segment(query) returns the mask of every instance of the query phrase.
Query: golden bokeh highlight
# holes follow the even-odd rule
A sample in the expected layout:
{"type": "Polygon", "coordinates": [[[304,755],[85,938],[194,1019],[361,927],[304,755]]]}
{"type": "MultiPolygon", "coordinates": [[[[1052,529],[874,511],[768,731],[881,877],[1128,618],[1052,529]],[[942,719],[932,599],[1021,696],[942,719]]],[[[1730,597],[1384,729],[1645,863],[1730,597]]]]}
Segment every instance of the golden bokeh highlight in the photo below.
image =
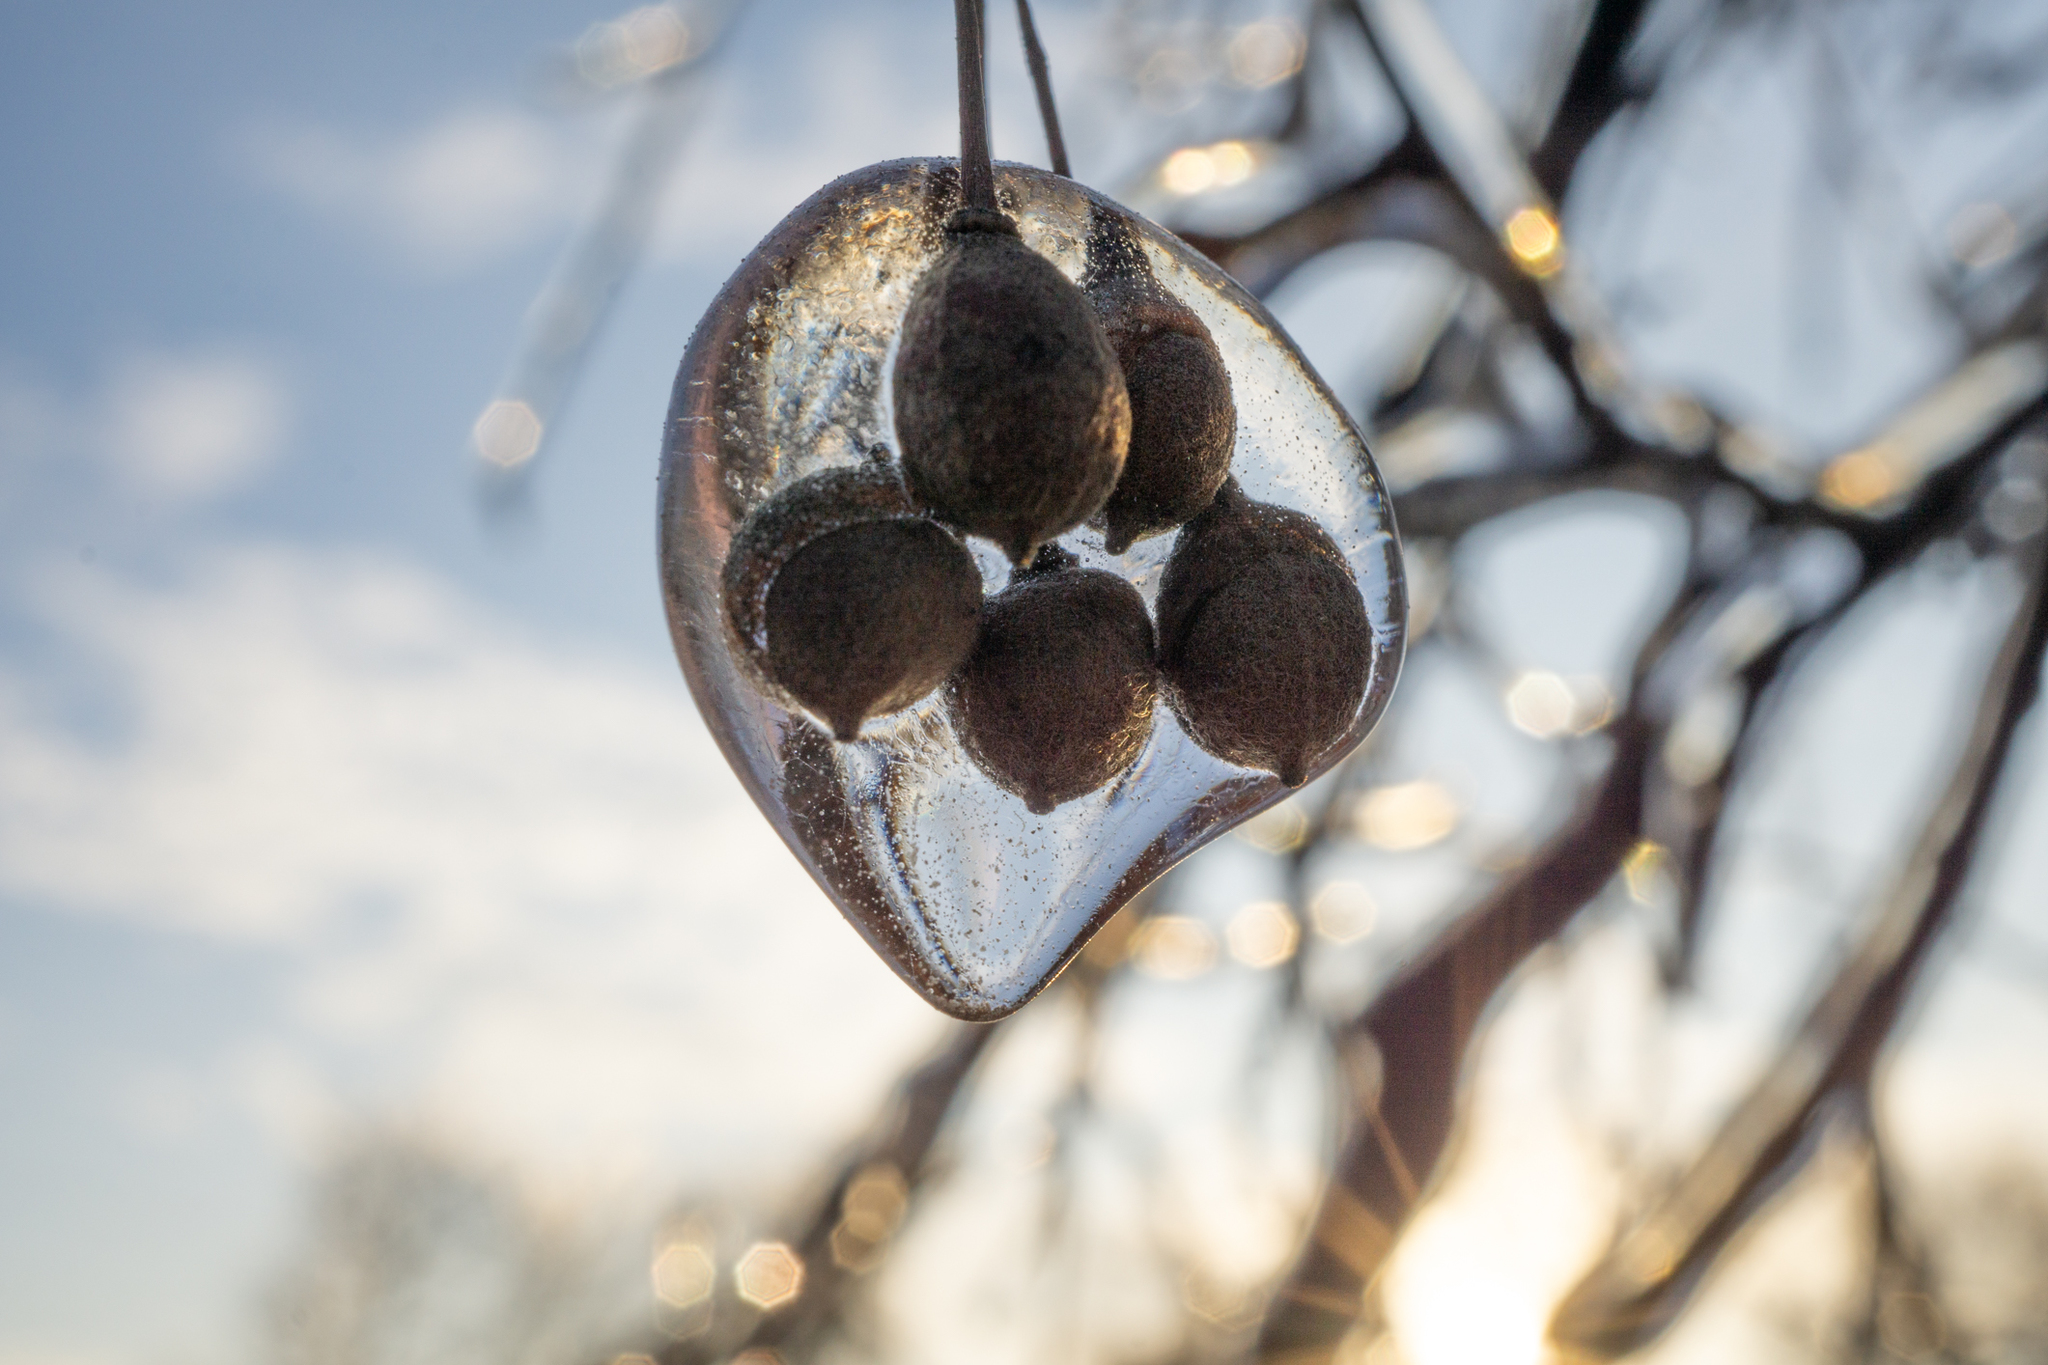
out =
{"type": "Polygon", "coordinates": [[[1855,511],[1868,510],[1892,499],[1902,491],[1902,480],[1892,453],[1879,443],[1851,451],[1831,461],[1823,470],[1818,483],[1818,491],[1825,502],[1839,509],[1855,511]]]}
{"type": "Polygon", "coordinates": [[[1300,70],[1306,54],[1306,42],[1300,28],[1287,19],[1263,19],[1246,25],[1236,31],[1227,44],[1225,54],[1232,80],[1247,88],[1261,88],[1275,84],[1292,76],[1300,70]]]}
{"type": "Polygon", "coordinates": [[[508,470],[519,466],[532,459],[538,450],[543,433],[543,424],[533,408],[524,401],[501,399],[489,404],[475,422],[472,432],[473,446],[479,456],[489,463],[508,470]]]}
{"type": "Polygon", "coordinates": [[[1291,959],[1299,948],[1300,926],[1289,907],[1279,901],[1261,901],[1248,904],[1235,913],[1226,925],[1225,938],[1232,956],[1242,964],[1257,969],[1273,968],[1291,959]]]}
{"type": "Polygon", "coordinates": [[[1552,739],[1571,734],[1583,734],[1603,726],[1613,717],[1613,697],[1601,679],[1583,674],[1569,678],[1547,670],[1530,670],[1517,675],[1503,696],[1510,720],[1517,729],[1538,739],[1552,739]]]}
{"type": "Polygon", "coordinates": [[[1357,836],[1369,845],[1389,851],[1411,851],[1427,847],[1447,837],[1456,828],[1461,812],[1455,797],[1441,784],[1427,779],[1369,789],[1356,800],[1352,823],[1357,836]]]}
{"type": "Polygon", "coordinates": [[[715,1265],[707,1249],[692,1241],[677,1241],[667,1245],[656,1256],[651,1266],[652,1285],[658,1299],[673,1308],[686,1309],[699,1304],[710,1296],[716,1281],[715,1265]]]}
{"type": "Polygon", "coordinates": [[[1352,943],[1367,936],[1376,925],[1378,906],[1363,884],[1349,880],[1336,880],[1327,884],[1316,893],[1309,906],[1310,920],[1316,932],[1325,939],[1340,946],[1352,943]]]}
{"type": "Polygon", "coordinates": [[[841,1215],[830,1236],[830,1251],[835,1264],[853,1273],[865,1273],[881,1263],[887,1243],[900,1224],[908,1203],[908,1185],[897,1165],[885,1161],[871,1164],[861,1169],[848,1184],[841,1197],[841,1215]]]}
{"type": "Polygon", "coordinates": [[[1668,391],[1657,394],[1651,401],[1650,409],[1653,419],[1673,444],[1689,453],[1697,453],[1706,449],[1715,437],[1715,422],[1711,413],[1695,398],[1678,391],[1668,391]]]}
{"type": "Polygon", "coordinates": [[[1508,688],[1505,699],[1511,721],[1520,731],[1540,739],[1553,738],[1570,732],[1576,707],[1572,691],[1561,676],[1552,672],[1539,670],[1521,673],[1508,688]]]}
{"type": "Polygon", "coordinates": [[[1565,262],[1560,228],[1554,216],[1545,208],[1529,204],[1511,215],[1502,228],[1502,238],[1510,254],[1524,272],[1538,278],[1544,278],[1557,272],[1565,262]]]}
{"type": "Polygon", "coordinates": [[[1669,853],[1661,844],[1650,840],[1643,840],[1637,843],[1622,863],[1622,873],[1631,898],[1642,904],[1652,904],[1663,879],[1669,860],[1669,853]]]}
{"type": "Polygon", "coordinates": [[[1309,822],[1297,802],[1291,799],[1262,812],[1233,831],[1240,838],[1270,853],[1283,854],[1296,850],[1308,840],[1309,822]]]}
{"type": "Polygon", "coordinates": [[[1191,147],[1179,149],[1166,158],[1159,171],[1160,181],[1169,192],[1182,196],[1191,196],[1213,189],[1230,187],[1248,180],[1258,166],[1258,154],[1243,141],[1230,140],[1203,147],[1191,147]]]}
{"type": "Polygon", "coordinates": [[[1149,918],[1139,927],[1133,938],[1131,956],[1138,969],[1145,974],[1162,980],[1181,981],[1198,977],[1212,968],[1218,955],[1214,933],[1199,920],[1181,916],[1161,915],[1149,918]]]}
{"type": "Polygon", "coordinates": [[[756,1243],[749,1247],[735,1265],[735,1287],[742,1300],[764,1311],[772,1312],[795,1301],[802,1292],[805,1270],[803,1262],[788,1244],[778,1241],[756,1243]]]}

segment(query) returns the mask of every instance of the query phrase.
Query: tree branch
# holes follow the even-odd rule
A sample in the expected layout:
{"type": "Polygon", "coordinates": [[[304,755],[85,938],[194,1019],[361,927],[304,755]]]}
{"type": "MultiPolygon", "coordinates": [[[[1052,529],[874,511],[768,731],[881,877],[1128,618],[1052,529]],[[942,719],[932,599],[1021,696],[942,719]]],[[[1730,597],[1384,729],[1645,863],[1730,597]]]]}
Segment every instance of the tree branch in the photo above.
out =
{"type": "Polygon", "coordinates": [[[1812,1119],[1830,1092],[1863,1085],[1931,948],[1953,917],[2021,720],[2038,696],[2043,649],[2048,645],[2048,559],[2037,536],[2025,556],[2029,587],[1987,677],[1973,726],[1947,790],[1936,806],[1899,878],[1854,953],[1845,961],[1783,1050],[1671,1192],[1584,1277],[1555,1315],[1551,1335],[1562,1345],[1607,1359],[1638,1349],[1659,1335],[1685,1307],[1704,1272],[1768,1196],[1803,1164],[1812,1119]]]}

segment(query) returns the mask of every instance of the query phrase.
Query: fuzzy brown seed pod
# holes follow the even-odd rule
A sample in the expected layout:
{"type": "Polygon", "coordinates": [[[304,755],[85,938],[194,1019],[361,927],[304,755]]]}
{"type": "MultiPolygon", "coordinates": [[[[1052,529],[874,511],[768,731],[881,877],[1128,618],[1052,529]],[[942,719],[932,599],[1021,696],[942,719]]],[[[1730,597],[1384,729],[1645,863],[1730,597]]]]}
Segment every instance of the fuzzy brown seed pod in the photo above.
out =
{"type": "Polygon", "coordinates": [[[867,719],[905,708],[933,691],[973,648],[981,598],[981,577],[970,553],[946,530],[916,510],[893,467],[872,463],[824,470],[787,487],[756,509],[735,535],[723,568],[723,613],[744,657],[765,681],[825,720],[837,739],[850,741],[867,719]]]}
{"type": "Polygon", "coordinates": [[[1208,510],[1182,528],[1166,568],[1158,599],[1160,662],[1169,700],[1184,727],[1203,749],[1234,764],[1274,772],[1289,786],[1300,785],[1314,760],[1347,732],[1363,699],[1372,658],[1371,626],[1354,576],[1336,544],[1313,519],[1296,511],[1251,501],[1231,479],[1208,510]]]}
{"type": "Polygon", "coordinates": [[[1036,546],[1082,524],[1100,510],[1123,467],[1130,431],[1130,407],[1118,362],[1084,294],[1049,261],[1024,245],[1009,218],[965,209],[949,220],[945,250],[919,281],[906,313],[892,376],[895,421],[909,490],[942,520],[997,542],[1016,564],[1028,564],[1036,546]]]}
{"type": "Polygon", "coordinates": [[[975,650],[948,684],[948,706],[963,746],[986,774],[1040,815],[1103,786],[1134,763],[1149,739],[1157,690],[1153,629],[1142,598],[1128,582],[1113,574],[1081,567],[1058,545],[1046,545],[1030,569],[1014,572],[1010,585],[983,603],[975,650]]]}
{"type": "Polygon", "coordinates": [[[1099,210],[1091,227],[1086,288],[1122,368],[1132,414],[1130,440],[1124,470],[1103,511],[1106,549],[1121,555],[1135,541],[1182,525],[1209,505],[1228,473],[1236,435],[1236,413],[1228,371],[1207,327],[1194,312],[1159,285],[1128,223],[1099,210]]]}

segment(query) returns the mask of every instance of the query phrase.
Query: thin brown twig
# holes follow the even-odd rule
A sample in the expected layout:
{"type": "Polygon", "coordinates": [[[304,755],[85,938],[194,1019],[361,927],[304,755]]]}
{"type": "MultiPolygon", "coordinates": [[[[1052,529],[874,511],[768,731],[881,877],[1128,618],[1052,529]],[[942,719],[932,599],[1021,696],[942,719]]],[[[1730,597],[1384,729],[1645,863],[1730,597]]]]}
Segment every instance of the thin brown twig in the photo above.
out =
{"type": "Polygon", "coordinates": [[[1051,168],[1058,175],[1071,178],[1071,171],[1054,98],[1046,55],[1038,37],[1028,0],[1017,0],[1018,16],[1028,63],[1034,83],[1039,108],[1046,135],[1051,168]]]}
{"type": "Polygon", "coordinates": [[[989,137],[985,85],[984,28],[981,0],[955,0],[956,36],[960,132],[961,138],[960,169],[962,204],[969,209],[997,212],[993,166],[989,137]]]}
{"type": "Polygon", "coordinates": [[[862,1274],[834,1254],[834,1233],[842,1223],[847,1192],[864,1173],[887,1166],[902,1180],[906,1209],[929,1181],[936,1142],[973,1069],[1004,1025],[1000,1021],[990,1024],[959,1024],[928,1059],[902,1079],[874,1127],[844,1154],[831,1181],[788,1241],[805,1270],[801,1293],[793,1304],[758,1318],[740,1340],[717,1336],[669,1343],[655,1355],[661,1365],[698,1365],[755,1347],[772,1347],[786,1352],[811,1348],[845,1323],[849,1299],[862,1274]]]}
{"type": "Polygon", "coordinates": [[[522,506],[536,465],[552,443],[561,416],[616,303],[643,258],[661,200],[673,176],[705,88],[704,74],[727,42],[738,6],[726,6],[704,49],[646,80],[641,111],[621,146],[600,201],[530,308],[504,377],[491,402],[523,404],[537,428],[529,449],[478,449],[479,499],[485,515],[499,519],[522,506]]]}
{"type": "MultiPolygon", "coordinates": [[[[1354,1128],[1336,1162],[1302,1254],[1277,1295],[1259,1336],[1258,1359],[1273,1361],[1334,1347],[1357,1318],[1364,1294],[1413,1209],[1416,1185],[1426,1183],[1450,1137],[1459,1066],[1488,1000],[1531,950],[1552,936],[1608,883],[1639,836],[1644,780],[1661,729],[1642,709],[1643,690],[1639,685],[1610,731],[1613,752],[1604,774],[1566,828],[1467,912],[1339,1035],[1371,1040],[1380,1053],[1380,1077],[1373,1121],[1354,1128]]],[[[1640,654],[1639,681],[1670,648],[1701,596],[1695,587],[1683,590],[1640,654]]]]}

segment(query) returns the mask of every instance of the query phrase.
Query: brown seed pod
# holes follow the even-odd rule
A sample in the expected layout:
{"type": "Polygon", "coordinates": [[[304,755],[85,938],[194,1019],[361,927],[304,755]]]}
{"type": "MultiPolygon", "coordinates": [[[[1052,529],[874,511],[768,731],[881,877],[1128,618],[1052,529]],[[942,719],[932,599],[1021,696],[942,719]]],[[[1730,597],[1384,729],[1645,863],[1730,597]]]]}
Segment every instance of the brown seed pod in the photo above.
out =
{"type": "Polygon", "coordinates": [[[1130,430],[1130,407],[1115,355],[1084,295],[1052,263],[1023,244],[1013,223],[1000,214],[964,209],[948,220],[945,250],[919,281],[904,318],[892,379],[895,421],[908,488],[940,519],[997,542],[1018,565],[1027,564],[1038,545],[1080,525],[1101,509],[1123,466],[1130,430]]]}
{"type": "Polygon", "coordinates": [[[950,533],[914,509],[893,467],[872,463],[824,470],[787,487],[757,508],[735,535],[724,565],[722,595],[725,618],[745,657],[764,680],[826,721],[837,739],[852,740],[867,719],[902,709],[932,692],[973,648],[981,593],[981,578],[971,555],[950,533]]]}
{"type": "Polygon", "coordinates": [[[1009,586],[983,603],[975,649],[947,686],[948,707],[964,747],[986,774],[1040,815],[1104,785],[1135,763],[1150,735],[1157,688],[1153,630],[1140,594],[1115,574],[1083,568],[1057,544],[1042,547],[1032,567],[1013,574],[1009,586]]]}
{"type": "Polygon", "coordinates": [[[1122,368],[1131,408],[1131,435],[1123,473],[1104,507],[1105,545],[1111,554],[1122,554],[1134,541],[1180,526],[1208,506],[1228,473],[1236,434],[1236,413],[1228,371],[1207,327],[1194,312],[1159,285],[1128,223],[1099,210],[1090,227],[1088,293],[1122,368]]]}
{"type": "Polygon", "coordinates": [[[1363,698],[1372,658],[1371,626],[1352,571],[1334,542],[1313,519],[1295,511],[1252,501],[1230,480],[1210,508],[1182,529],[1166,568],[1158,599],[1160,662],[1169,700],[1184,727],[1203,749],[1234,764],[1274,772],[1289,786],[1299,786],[1315,758],[1346,734],[1363,698]]]}

